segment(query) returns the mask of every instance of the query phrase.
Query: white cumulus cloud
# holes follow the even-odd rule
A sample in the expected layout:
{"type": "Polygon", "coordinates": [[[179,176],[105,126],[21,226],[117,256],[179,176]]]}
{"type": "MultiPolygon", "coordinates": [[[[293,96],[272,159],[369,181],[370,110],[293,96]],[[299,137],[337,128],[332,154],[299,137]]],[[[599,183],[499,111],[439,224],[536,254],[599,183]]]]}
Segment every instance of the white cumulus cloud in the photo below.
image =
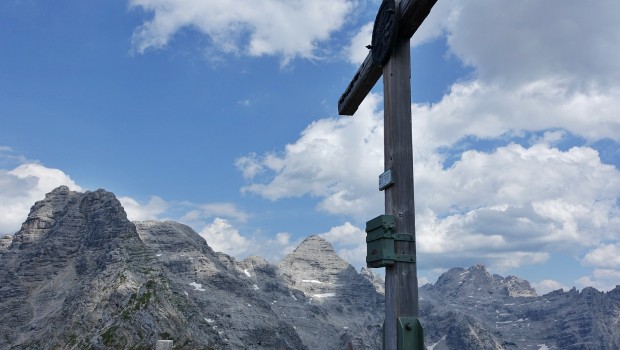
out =
{"type": "Polygon", "coordinates": [[[571,289],[565,286],[561,283],[555,280],[550,279],[546,279],[536,283],[532,283],[532,287],[534,287],[538,295],[543,295],[553,291],[561,289],[566,290],[567,290],[571,289]]]}
{"type": "Polygon", "coordinates": [[[352,10],[354,2],[350,0],[316,0],[310,1],[288,0],[239,0],[234,2],[222,0],[129,0],[131,8],[141,8],[153,17],[135,30],[132,40],[135,51],[142,52],[150,48],[161,48],[167,45],[181,29],[193,29],[208,37],[212,46],[219,51],[226,53],[247,54],[253,56],[280,55],[285,61],[297,57],[310,58],[315,57],[318,43],[329,39],[331,34],[341,28],[348,13],[352,10]]]}
{"type": "Polygon", "coordinates": [[[542,77],[553,77],[558,76],[575,78],[579,84],[616,84],[620,75],[620,62],[617,58],[617,48],[620,44],[620,28],[616,14],[620,12],[620,3],[616,1],[603,1],[585,2],[556,0],[538,1],[484,0],[462,0],[453,2],[451,16],[443,16],[450,49],[467,64],[475,67],[480,77],[488,81],[501,81],[506,84],[527,82],[538,80],[542,77]]]}
{"type": "Polygon", "coordinates": [[[365,243],[366,234],[364,230],[355,226],[349,222],[345,222],[343,225],[333,227],[327,232],[321,234],[319,235],[329,241],[334,247],[340,257],[346,260],[358,269],[366,265],[366,241],[365,243]]]}
{"type": "MultiPolygon", "coordinates": [[[[473,78],[453,84],[443,98],[434,104],[412,104],[417,236],[419,251],[431,267],[444,268],[481,262],[501,270],[529,264],[542,264],[557,252],[579,252],[585,256],[583,263],[603,268],[588,278],[603,286],[604,276],[611,276],[614,259],[602,260],[617,250],[620,222],[620,173],[615,166],[604,163],[592,144],[603,139],[620,140],[620,60],[615,59],[620,40],[620,24],[613,15],[620,10],[620,3],[608,1],[581,3],[556,0],[534,3],[503,0],[455,0],[438,3],[420,31],[419,43],[445,34],[449,52],[474,69],[473,78]],[[555,147],[570,136],[582,139],[586,142],[567,149],[555,147]],[[469,139],[478,144],[496,142],[500,145],[481,150],[458,143],[469,139]],[[537,135],[525,143],[511,140],[526,134],[537,135]],[[457,160],[446,164],[447,154],[457,160]]],[[[377,187],[377,177],[383,170],[383,123],[379,97],[371,94],[353,118],[320,119],[307,126],[298,139],[278,152],[250,155],[237,162],[248,182],[243,191],[256,193],[271,200],[308,195],[318,199],[317,208],[330,214],[368,219],[383,211],[383,198],[377,187]]],[[[367,23],[353,39],[346,58],[357,65],[365,56],[363,45],[367,44],[371,28],[367,23]]],[[[359,245],[346,248],[359,255],[363,247],[359,245]]],[[[345,235],[336,231],[329,233],[333,239],[345,235]]]]}
{"type": "Polygon", "coordinates": [[[591,265],[603,268],[616,268],[620,269],[620,242],[616,243],[610,244],[603,244],[598,247],[585,255],[582,262],[587,265],[591,265]]]}
{"type": "MultiPolygon", "coordinates": [[[[443,0],[437,2],[433,7],[431,13],[422,24],[411,39],[411,46],[414,47],[435,39],[441,36],[454,19],[458,12],[457,0],[443,0]]],[[[349,45],[345,49],[345,56],[350,63],[357,65],[361,64],[370,51],[365,47],[371,44],[374,21],[372,21],[363,25],[352,38],[349,45]]]]}
{"type": "MultiPolygon", "coordinates": [[[[287,232],[280,232],[275,234],[275,236],[266,239],[266,243],[258,245],[260,251],[258,254],[272,262],[276,262],[282,259],[286,255],[294,251],[294,250],[301,241],[301,239],[295,240],[291,240],[292,234],[287,232]]],[[[256,241],[265,242],[265,238],[259,238],[255,237],[254,240],[256,241]]]]}
{"type": "Polygon", "coordinates": [[[283,154],[274,154],[268,153],[262,156],[251,154],[236,163],[243,173],[268,173],[267,182],[254,181],[245,187],[241,191],[255,193],[272,200],[291,197],[298,197],[308,194],[322,199],[318,207],[326,212],[353,215],[363,215],[378,208],[376,204],[381,198],[380,193],[373,188],[366,185],[370,182],[374,182],[383,167],[382,155],[383,141],[383,128],[380,122],[382,118],[376,111],[377,105],[380,101],[375,95],[370,95],[361,106],[354,118],[344,118],[324,119],[314,122],[306,128],[295,143],[286,145],[283,154]]]}
{"type": "Polygon", "coordinates": [[[158,196],[152,196],[146,204],[142,204],[130,197],[123,196],[118,198],[126,212],[129,220],[132,221],[155,220],[160,218],[163,213],[165,213],[169,206],[167,202],[158,196]]]}
{"type": "Polygon", "coordinates": [[[225,253],[234,256],[241,256],[249,250],[253,243],[251,240],[240,234],[239,230],[234,227],[231,223],[224,219],[220,218],[215,218],[212,223],[204,227],[199,233],[207,242],[210,247],[216,251],[225,253]]]}
{"type": "Polygon", "coordinates": [[[610,269],[600,269],[596,268],[590,276],[584,276],[578,279],[577,282],[580,287],[593,287],[599,290],[604,291],[608,291],[620,286],[620,270],[610,269]]]}
{"type": "Polygon", "coordinates": [[[0,169],[0,234],[12,234],[18,231],[21,225],[25,220],[29,212],[30,207],[37,201],[44,199],[45,194],[62,185],[69,187],[71,190],[78,191],[83,190],[68,175],[59,169],[49,168],[37,163],[26,163],[20,165],[13,169],[9,170],[0,169]]]}
{"type": "Polygon", "coordinates": [[[353,64],[358,65],[362,63],[365,59],[369,53],[367,46],[371,44],[372,40],[373,22],[370,22],[363,26],[355,36],[351,39],[351,43],[346,49],[346,55],[349,62],[353,64]]]}
{"type": "Polygon", "coordinates": [[[353,225],[349,222],[345,222],[344,224],[339,226],[333,227],[327,232],[321,234],[319,235],[332,243],[343,244],[347,245],[354,244],[364,243],[365,241],[366,233],[361,229],[353,225]]]}
{"type": "MultiPolygon", "coordinates": [[[[416,222],[419,248],[434,263],[446,267],[463,264],[464,257],[472,264],[484,259],[486,263],[500,269],[545,262],[553,251],[593,245],[618,236],[617,224],[620,219],[616,201],[620,194],[620,172],[614,166],[602,163],[596,151],[588,146],[576,147],[563,151],[550,145],[548,139],[556,140],[563,133],[555,133],[528,148],[514,143],[499,147],[491,152],[468,150],[450,168],[444,168],[441,158],[433,148],[429,153],[420,152],[415,155],[416,204],[417,210],[416,222]]],[[[382,211],[383,201],[376,187],[376,176],[382,169],[382,127],[380,117],[363,111],[352,119],[327,119],[310,124],[295,144],[287,145],[274,168],[256,156],[253,165],[259,164],[262,171],[272,173],[266,182],[253,182],[243,189],[273,200],[304,195],[319,197],[318,208],[332,214],[368,219],[382,211]]],[[[325,234],[333,242],[353,231],[350,224],[325,234]]],[[[364,251],[362,246],[356,247],[352,255],[364,251]]]]}
{"type": "Polygon", "coordinates": [[[507,134],[517,134],[522,131],[543,130],[554,128],[560,128],[592,141],[604,138],[620,140],[620,120],[617,116],[620,109],[620,87],[603,90],[591,88],[576,90],[571,86],[572,80],[552,78],[535,80],[509,87],[479,80],[457,83],[452,86],[449,93],[438,103],[432,105],[424,104],[416,104],[412,105],[414,142],[417,152],[429,153],[437,147],[450,146],[466,136],[474,136],[480,138],[495,138],[507,134]]]}

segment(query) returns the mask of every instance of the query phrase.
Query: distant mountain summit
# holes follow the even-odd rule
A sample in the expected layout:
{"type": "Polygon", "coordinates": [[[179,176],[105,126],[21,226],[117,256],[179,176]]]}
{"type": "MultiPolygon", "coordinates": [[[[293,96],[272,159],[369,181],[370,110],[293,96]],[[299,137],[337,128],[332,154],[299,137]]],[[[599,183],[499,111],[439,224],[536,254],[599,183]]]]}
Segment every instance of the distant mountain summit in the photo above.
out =
{"type": "Polygon", "coordinates": [[[593,288],[585,288],[581,293],[573,289],[567,292],[558,290],[539,297],[528,282],[513,276],[504,277],[490,274],[482,264],[467,269],[454,268],[441,275],[434,285],[428,284],[420,287],[421,317],[424,321],[427,345],[434,345],[433,350],[446,349],[474,350],[479,349],[534,349],[538,350],[557,349],[620,349],[620,297],[620,286],[605,294],[593,288]]]}
{"type": "Polygon", "coordinates": [[[483,265],[476,265],[467,269],[459,268],[454,268],[441,275],[433,287],[436,292],[445,294],[453,297],[457,295],[480,296],[497,294],[515,297],[533,297],[537,296],[535,289],[530,286],[529,282],[513,276],[503,277],[495,274],[491,275],[483,265]]]}
{"type": "MultiPolygon", "coordinates": [[[[319,236],[310,236],[277,265],[256,256],[240,261],[212,250],[204,239],[188,226],[169,221],[129,222],[120,203],[113,194],[103,190],[81,193],[60,186],[34,205],[26,221],[14,236],[0,239],[0,349],[153,349],[157,340],[172,339],[175,349],[380,349],[384,304],[382,279],[366,268],[359,272],[336,254],[331,244],[319,236]]],[[[421,319],[425,329],[427,350],[533,349],[620,349],[620,286],[606,294],[593,289],[558,291],[539,297],[528,282],[511,276],[491,275],[481,264],[467,269],[455,268],[444,273],[435,284],[428,284],[420,288],[421,319]]]]}

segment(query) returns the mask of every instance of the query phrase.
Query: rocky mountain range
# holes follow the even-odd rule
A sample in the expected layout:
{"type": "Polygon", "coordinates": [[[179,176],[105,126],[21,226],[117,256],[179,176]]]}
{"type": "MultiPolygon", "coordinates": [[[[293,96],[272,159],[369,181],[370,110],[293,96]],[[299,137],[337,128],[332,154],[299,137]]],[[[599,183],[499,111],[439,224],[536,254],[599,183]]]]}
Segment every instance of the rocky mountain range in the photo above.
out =
{"type": "MultiPolygon", "coordinates": [[[[103,190],[81,193],[60,186],[33,206],[21,229],[13,236],[0,239],[0,349],[153,349],[158,340],[173,339],[174,349],[347,349],[380,349],[384,301],[381,278],[369,270],[358,271],[338,256],[330,244],[318,235],[309,237],[279,263],[273,264],[257,256],[239,261],[225,254],[213,251],[205,240],[189,227],[175,222],[130,222],[115,195],[103,190]]],[[[427,350],[534,349],[620,349],[620,286],[606,294],[593,289],[557,291],[539,297],[528,282],[515,277],[492,275],[481,265],[465,269],[457,268],[447,271],[436,282],[420,287],[420,308],[427,350]]]]}

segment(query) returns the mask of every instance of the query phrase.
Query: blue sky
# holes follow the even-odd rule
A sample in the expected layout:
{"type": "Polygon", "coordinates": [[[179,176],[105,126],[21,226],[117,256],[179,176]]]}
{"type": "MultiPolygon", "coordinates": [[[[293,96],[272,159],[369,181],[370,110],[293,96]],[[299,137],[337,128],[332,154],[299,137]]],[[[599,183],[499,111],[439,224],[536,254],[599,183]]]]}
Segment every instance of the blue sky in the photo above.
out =
{"type": "MultiPolygon", "coordinates": [[[[78,190],[108,189],[118,196],[132,220],[168,219],[186,223],[202,235],[212,247],[241,258],[255,253],[276,261],[308,235],[323,234],[343,257],[359,268],[365,259],[363,224],[383,211],[383,196],[377,189],[377,177],[383,170],[382,86],[380,81],[353,118],[337,116],[337,100],[367,53],[374,17],[381,1],[343,0],[286,1],[160,0],[60,1],[12,0],[0,2],[0,234],[15,234],[32,204],[59,184],[78,190]]],[[[433,282],[440,272],[452,267],[484,263],[492,272],[517,275],[532,282],[539,291],[592,285],[605,291],[620,283],[620,119],[620,58],[620,25],[615,17],[620,5],[610,0],[582,3],[574,1],[440,0],[412,40],[412,97],[419,273],[422,282],[433,282]]]]}

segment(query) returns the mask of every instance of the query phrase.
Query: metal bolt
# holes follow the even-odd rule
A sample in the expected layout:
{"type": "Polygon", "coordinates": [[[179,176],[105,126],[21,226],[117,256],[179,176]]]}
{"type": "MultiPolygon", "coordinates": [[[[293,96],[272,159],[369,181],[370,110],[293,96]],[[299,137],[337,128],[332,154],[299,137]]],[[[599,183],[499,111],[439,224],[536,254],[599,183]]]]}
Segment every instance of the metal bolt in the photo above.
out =
{"type": "Polygon", "coordinates": [[[411,323],[408,323],[405,325],[405,329],[409,331],[410,331],[414,328],[413,327],[411,323]]]}

